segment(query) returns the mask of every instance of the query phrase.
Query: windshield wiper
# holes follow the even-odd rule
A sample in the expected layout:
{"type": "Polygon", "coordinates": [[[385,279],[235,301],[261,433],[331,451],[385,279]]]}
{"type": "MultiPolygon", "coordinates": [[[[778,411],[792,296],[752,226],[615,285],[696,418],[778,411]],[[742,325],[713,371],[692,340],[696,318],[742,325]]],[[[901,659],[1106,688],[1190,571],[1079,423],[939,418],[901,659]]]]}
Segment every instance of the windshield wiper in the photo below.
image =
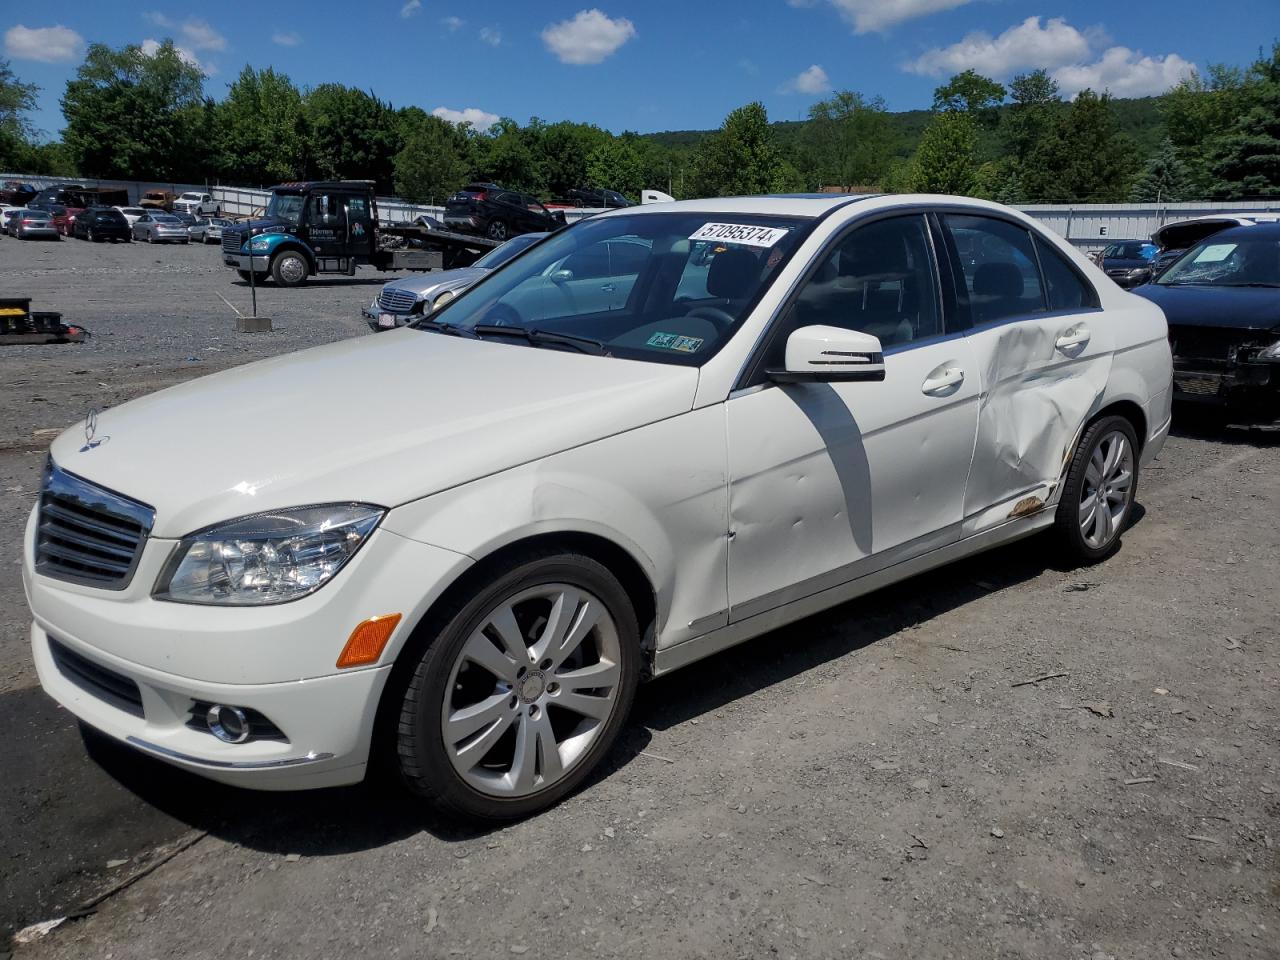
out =
{"type": "Polygon", "coordinates": [[[481,339],[477,333],[469,328],[424,317],[411,322],[408,326],[418,329],[424,329],[443,334],[471,339],[481,339]]]}
{"type": "Polygon", "coordinates": [[[495,324],[478,324],[470,329],[476,334],[482,336],[508,336],[520,338],[535,346],[545,345],[566,346],[581,352],[604,356],[608,356],[609,352],[605,344],[598,340],[577,335],[495,324]]]}

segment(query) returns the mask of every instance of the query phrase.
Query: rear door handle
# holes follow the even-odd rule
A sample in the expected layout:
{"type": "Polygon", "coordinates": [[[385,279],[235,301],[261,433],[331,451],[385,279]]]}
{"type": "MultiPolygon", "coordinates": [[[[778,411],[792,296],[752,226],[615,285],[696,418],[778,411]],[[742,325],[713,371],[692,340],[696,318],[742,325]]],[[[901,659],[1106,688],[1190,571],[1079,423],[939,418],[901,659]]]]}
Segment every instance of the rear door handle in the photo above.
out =
{"type": "Polygon", "coordinates": [[[923,393],[935,395],[944,393],[961,384],[964,379],[964,371],[957,367],[949,367],[939,370],[935,370],[923,383],[921,388],[923,393]]]}
{"type": "Polygon", "coordinates": [[[1089,342],[1091,335],[1087,327],[1082,324],[1069,328],[1058,337],[1055,343],[1057,349],[1064,352],[1072,348],[1082,346],[1089,342]]]}

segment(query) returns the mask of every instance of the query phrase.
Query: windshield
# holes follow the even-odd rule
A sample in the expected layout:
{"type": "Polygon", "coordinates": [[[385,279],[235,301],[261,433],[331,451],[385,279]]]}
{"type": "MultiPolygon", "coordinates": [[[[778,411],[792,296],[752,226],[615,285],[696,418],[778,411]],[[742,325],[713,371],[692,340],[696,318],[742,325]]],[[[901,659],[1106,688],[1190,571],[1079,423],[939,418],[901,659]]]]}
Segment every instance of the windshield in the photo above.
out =
{"type": "Polygon", "coordinates": [[[1150,259],[1156,251],[1156,247],[1152,244],[1136,241],[1128,242],[1114,243],[1106,247],[1103,254],[1103,258],[1128,259],[1150,259]]]}
{"type": "Polygon", "coordinates": [[[1157,282],[1166,286],[1184,284],[1223,286],[1280,286],[1280,240],[1272,238],[1222,239],[1215,237],[1203,242],[1192,249],[1162,275],[1157,282]]]}
{"type": "Polygon", "coordinates": [[[475,262],[474,267],[493,270],[502,265],[533,244],[548,235],[544,233],[532,233],[515,237],[498,246],[475,262]]]}
{"type": "Polygon", "coordinates": [[[180,199],[187,200],[200,200],[201,195],[196,193],[184,193],[180,199]]]}
{"type": "Polygon", "coordinates": [[[703,364],[728,341],[795,250],[812,221],[807,218],[717,213],[635,213],[584,220],[547,238],[415,326],[516,343],[605,354],[624,358],[696,366],[703,364]]]}
{"type": "Polygon", "coordinates": [[[293,225],[298,225],[305,200],[301,194],[273,193],[265,211],[265,216],[270,219],[277,219],[293,225]]]}

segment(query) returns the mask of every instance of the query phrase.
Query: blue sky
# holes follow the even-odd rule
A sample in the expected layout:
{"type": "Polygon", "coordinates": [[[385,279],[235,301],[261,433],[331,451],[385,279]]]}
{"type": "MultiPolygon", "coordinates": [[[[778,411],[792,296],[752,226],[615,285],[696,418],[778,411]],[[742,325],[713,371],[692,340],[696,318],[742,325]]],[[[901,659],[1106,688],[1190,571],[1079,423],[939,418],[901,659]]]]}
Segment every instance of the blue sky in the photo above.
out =
{"type": "Polygon", "coordinates": [[[690,0],[615,0],[529,3],[516,0],[308,0],[302,3],[226,3],[72,0],[51,5],[6,3],[0,6],[2,53],[19,77],[42,87],[35,124],[50,135],[63,126],[58,100],[89,42],[146,44],[170,37],[208,72],[205,91],[219,99],[244,64],[274,66],[303,87],[333,81],[371,90],[396,106],[417,105],[453,120],[466,116],[482,126],[497,116],[587,121],[618,132],[715,127],[736,106],[758,98],[775,119],[794,119],[832,88],[884,96],[892,110],[928,107],[935,85],[967,66],[1000,79],[1041,66],[1051,69],[1068,94],[1087,86],[1129,97],[1159,92],[1194,68],[1217,62],[1247,64],[1280,33],[1278,0],[1100,2],[1013,0],[741,0],[731,3],[690,0]]]}

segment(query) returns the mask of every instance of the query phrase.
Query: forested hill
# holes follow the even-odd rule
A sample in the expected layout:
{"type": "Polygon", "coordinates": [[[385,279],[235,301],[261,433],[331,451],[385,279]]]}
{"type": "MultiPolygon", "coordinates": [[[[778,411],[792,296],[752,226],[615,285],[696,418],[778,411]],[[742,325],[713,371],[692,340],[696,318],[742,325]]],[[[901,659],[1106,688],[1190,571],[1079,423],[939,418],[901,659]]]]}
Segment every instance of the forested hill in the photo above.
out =
{"type": "MultiPolygon", "coordinates": [[[[1146,97],[1131,99],[1112,99],[1110,103],[1119,132],[1127,135],[1137,143],[1141,155],[1146,156],[1155,152],[1165,134],[1164,122],[1159,110],[1160,97],[1146,97]]],[[[894,140],[893,154],[904,159],[913,155],[928,124],[935,114],[929,110],[921,109],[888,113],[894,140]]],[[[705,138],[716,131],[710,130],[660,131],[643,136],[663,147],[680,151],[691,151],[705,138]]],[[[785,150],[792,145],[805,125],[805,121],[788,120],[771,123],[780,147],[785,150]]],[[[979,151],[986,156],[997,152],[998,136],[993,125],[979,130],[979,151]]],[[[1002,114],[1011,108],[1006,104],[998,109],[1002,114]]]]}

